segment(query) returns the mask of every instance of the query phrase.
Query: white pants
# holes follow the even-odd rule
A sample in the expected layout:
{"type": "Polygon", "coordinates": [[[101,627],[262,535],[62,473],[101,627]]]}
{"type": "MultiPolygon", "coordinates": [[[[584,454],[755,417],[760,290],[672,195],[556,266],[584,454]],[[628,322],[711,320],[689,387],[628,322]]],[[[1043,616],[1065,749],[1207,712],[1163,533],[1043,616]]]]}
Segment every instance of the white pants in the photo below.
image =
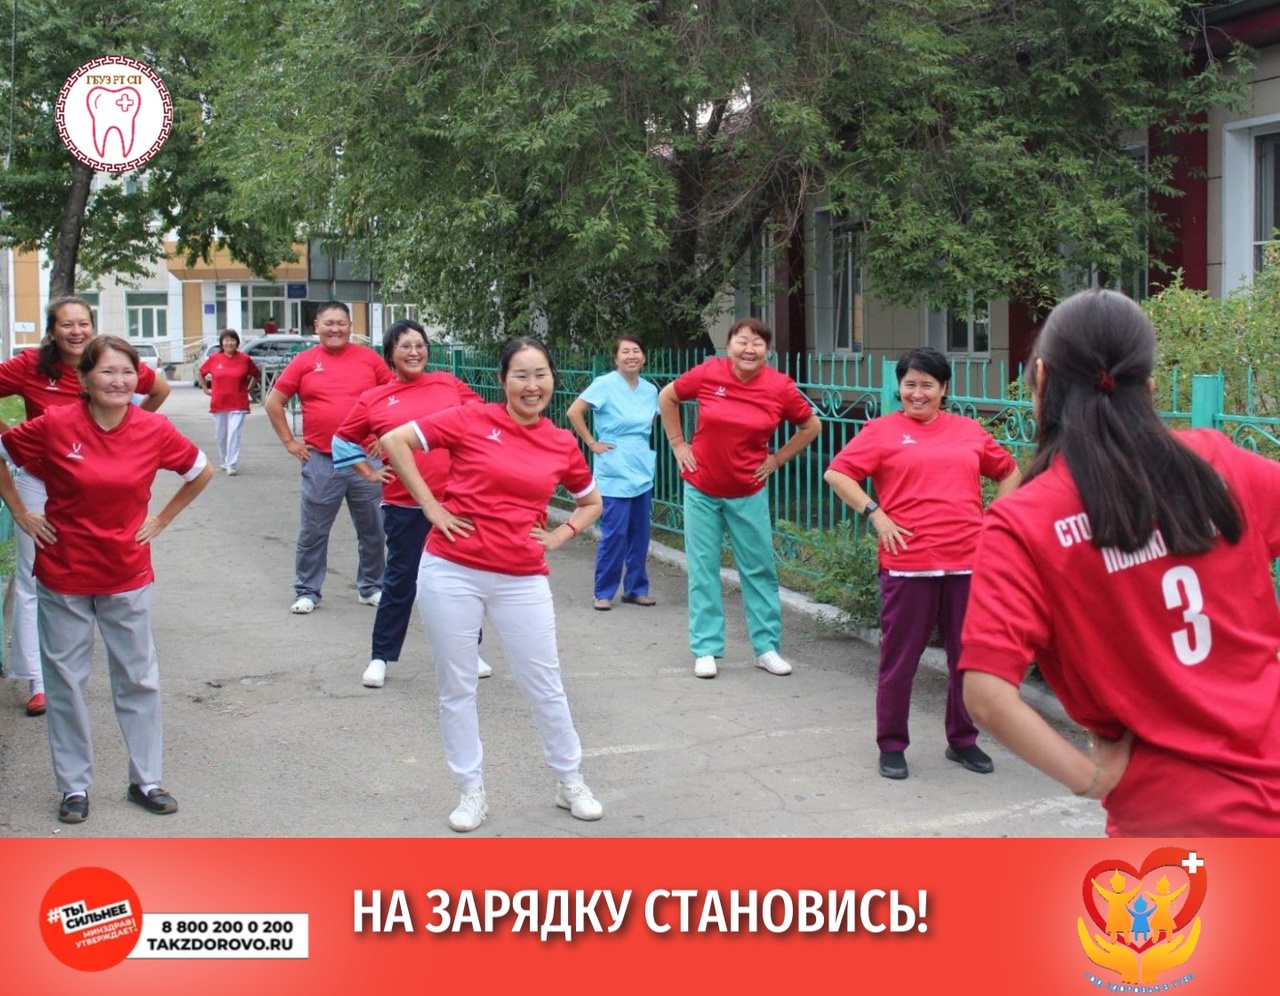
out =
{"type": "Polygon", "coordinates": [[[238,465],[242,429],[247,411],[225,411],[213,413],[213,418],[215,423],[216,443],[221,466],[234,468],[238,465]]]}
{"type": "MultiPolygon", "coordinates": [[[[8,673],[10,678],[37,681],[37,690],[43,687],[43,682],[37,626],[37,603],[36,584],[33,573],[36,550],[34,539],[21,528],[14,529],[17,548],[14,586],[14,598],[11,626],[12,633],[8,673]]],[[[27,510],[33,513],[43,513],[47,497],[44,482],[19,468],[14,476],[18,493],[27,510]]]]}
{"type": "Polygon", "coordinates": [[[479,733],[477,702],[478,637],[485,614],[503,642],[510,669],[522,694],[529,705],[542,740],[545,760],[563,782],[578,772],[582,751],[562,684],[557,647],[554,609],[547,576],[514,576],[471,569],[424,552],[418,574],[418,606],[432,648],[439,698],[439,711],[447,763],[463,789],[481,783],[483,751],[479,733]]]}

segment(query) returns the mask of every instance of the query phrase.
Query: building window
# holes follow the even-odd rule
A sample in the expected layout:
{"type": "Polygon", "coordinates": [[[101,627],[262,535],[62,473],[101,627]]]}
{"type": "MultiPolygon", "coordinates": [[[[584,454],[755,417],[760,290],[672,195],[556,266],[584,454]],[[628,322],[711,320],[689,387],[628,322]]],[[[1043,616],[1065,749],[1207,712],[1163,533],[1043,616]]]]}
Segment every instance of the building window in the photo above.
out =
{"type": "Polygon", "coordinates": [[[774,296],[775,292],[774,269],[775,263],[773,237],[771,232],[765,231],[753,246],[749,256],[749,269],[748,282],[750,298],[748,310],[749,316],[763,321],[772,328],[774,324],[774,296]]]}
{"type": "Polygon", "coordinates": [[[928,309],[926,339],[928,345],[946,354],[986,356],[990,354],[990,311],[989,302],[981,301],[975,302],[971,295],[967,307],[947,309],[928,309]]]}
{"type": "Polygon", "coordinates": [[[1256,167],[1255,224],[1253,251],[1253,267],[1255,273],[1262,269],[1265,247],[1277,239],[1277,230],[1280,226],[1280,139],[1280,133],[1259,136],[1256,140],[1257,163],[1256,167]]]}
{"type": "Polygon", "coordinates": [[[148,293],[128,292],[126,296],[126,325],[128,337],[142,339],[167,338],[167,311],[168,297],[166,293],[148,293]]]}
{"type": "Polygon", "coordinates": [[[862,233],[858,226],[826,209],[814,213],[814,228],[816,271],[814,275],[815,301],[815,316],[814,329],[817,348],[825,352],[860,352],[863,348],[865,317],[862,233]]]}

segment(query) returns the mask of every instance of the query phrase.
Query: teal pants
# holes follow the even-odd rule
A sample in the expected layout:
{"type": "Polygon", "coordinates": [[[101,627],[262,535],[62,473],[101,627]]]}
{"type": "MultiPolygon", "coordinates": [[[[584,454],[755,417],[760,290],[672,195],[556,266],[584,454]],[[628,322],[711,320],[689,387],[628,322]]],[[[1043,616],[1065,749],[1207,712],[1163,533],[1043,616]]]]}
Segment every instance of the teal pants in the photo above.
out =
{"type": "Polygon", "coordinates": [[[723,657],[725,646],[725,618],[720,573],[722,544],[726,530],[740,578],[747,626],[755,655],[781,650],[782,615],[766,488],[749,497],[726,499],[708,496],[686,483],[684,489],[684,532],[688,570],[689,639],[693,656],[723,657]]]}

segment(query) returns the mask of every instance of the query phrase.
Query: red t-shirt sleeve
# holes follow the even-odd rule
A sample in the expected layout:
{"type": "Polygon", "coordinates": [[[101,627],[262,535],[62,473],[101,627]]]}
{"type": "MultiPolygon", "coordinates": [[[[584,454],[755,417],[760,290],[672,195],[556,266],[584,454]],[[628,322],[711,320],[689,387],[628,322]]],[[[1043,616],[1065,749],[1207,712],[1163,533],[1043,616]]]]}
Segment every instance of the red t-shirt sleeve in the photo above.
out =
{"type": "Polygon", "coordinates": [[[260,375],[260,370],[252,359],[245,355],[246,371],[245,377],[249,380],[257,379],[260,375]]]}
{"type": "Polygon", "coordinates": [[[1010,475],[1016,467],[1016,462],[1012,455],[1000,445],[990,433],[981,429],[984,440],[980,458],[979,469],[982,476],[990,480],[1001,481],[1010,475]]]}
{"type": "Polygon", "coordinates": [[[782,406],[782,415],[784,419],[797,426],[805,425],[815,413],[812,403],[804,394],[790,377],[786,378],[788,390],[782,406]]]}
{"type": "Polygon", "coordinates": [[[160,415],[159,422],[163,436],[159,463],[162,468],[184,475],[193,468],[199,455],[198,447],[178,431],[168,419],[160,415]]]}
{"type": "Polygon", "coordinates": [[[862,428],[842,449],[831,462],[829,468],[857,482],[873,475],[878,470],[880,451],[875,442],[877,434],[872,422],[867,422],[862,428]]]}
{"type": "Polygon", "coordinates": [[[705,378],[708,360],[679,376],[672,384],[676,397],[679,401],[684,402],[696,398],[699,390],[705,378]]]}
{"type": "Polygon", "coordinates": [[[23,387],[28,383],[31,370],[34,366],[34,362],[28,359],[28,355],[35,356],[38,351],[34,350],[28,350],[0,364],[0,397],[23,393],[23,387]]]}
{"type": "Polygon", "coordinates": [[[458,404],[461,405],[481,403],[485,403],[485,399],[464,382],[455,377],[454,380],[458,396],[458,404]]]}
{"type": "Polygon", "coordinates": [[[277,378],[272,385],[272,390],[277,391],[286,397],[292,397],[298,392],[301,382],[303,358],[311,351],[307,350],[294,356],[277,378]]]}
{"type": "Polygon", "coordinates": [[[375,371],[374,376],[376,384],[381,385],[391,382],[395,377],[391,370],[379,356],[374,351],[369,350],[370,358],[370,362],[373,366],[375,371]]]}
{"type": "Polygon", "coordinates": [[[24,422],[0,436],[0,441],[12,462],[17,466],[24,467],[42,456],[46,447],[46,419],[42,416],[24,422]]]}
{"type": "Polygon", "coordinates": [[[149,394],[154,387],[156,382],[156,373],[151,367],[141,363],[138,370],[137,393],[142,394],[149,394]]]}
{"type": "Polygon", "coordinates": [[[210,365],[217,354],[213,354],[201,364],[198,372],[201,379],[207,376],[210,372],[210,365]]]}
{"type": "Polygon", "coordinates": [[[1242,491],[1248,507],[1246,528],[1259,530],[1272,559],[1280,558],[1280,463],[1236,446],[1223,437],[1220,444],[1225,460],[1231,465],[1233,477],[1242,491]]]}
{"type": "Polygon", "coordinates": [[[1048,646],[1051,615],[1046,594],[1029,549],[1003,516],[998,502],[987,512],[975,557],[973,575],[962,635],[961,670],[976,670],[993,674],[1019,686],[1038,649],[1048,646]]]}
{"type": "Polygon", "coordinates": [[[461,407],[452,407],[437,412],[418,420],[414,423],[428,448],[450,449],[460,438],[462,428],[465,422],[461,407]]]}
{"type": "Polygon", "coordinates": [[[581,497],[589,493],[594,484],[593,475],[581,451],[575,443],[569,453],[568,465],[562,478],[562,483],[572,496],[576,498],[581,497]]]}
{"type": "Polygon", "coordinates": [[[372,432],[369,419],[369,407],[366,393],[355,402],[334,433],[335,439],[342,439],[363,447],[365,442],[372,432]]]}

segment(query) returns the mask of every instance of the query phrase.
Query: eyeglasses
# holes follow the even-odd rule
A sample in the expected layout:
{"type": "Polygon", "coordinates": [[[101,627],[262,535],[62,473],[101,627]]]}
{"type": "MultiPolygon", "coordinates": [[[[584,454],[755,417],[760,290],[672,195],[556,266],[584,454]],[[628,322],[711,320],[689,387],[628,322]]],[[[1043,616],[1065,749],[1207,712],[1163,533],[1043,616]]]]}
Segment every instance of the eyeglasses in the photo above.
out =
{"type": "Polygon", "coordinates": [[[395,348],[399,351],[406,352],[428,352],[429,348],[427,345],[419,343],[404,343],[402,342],[397,344],[395,348]]]}

